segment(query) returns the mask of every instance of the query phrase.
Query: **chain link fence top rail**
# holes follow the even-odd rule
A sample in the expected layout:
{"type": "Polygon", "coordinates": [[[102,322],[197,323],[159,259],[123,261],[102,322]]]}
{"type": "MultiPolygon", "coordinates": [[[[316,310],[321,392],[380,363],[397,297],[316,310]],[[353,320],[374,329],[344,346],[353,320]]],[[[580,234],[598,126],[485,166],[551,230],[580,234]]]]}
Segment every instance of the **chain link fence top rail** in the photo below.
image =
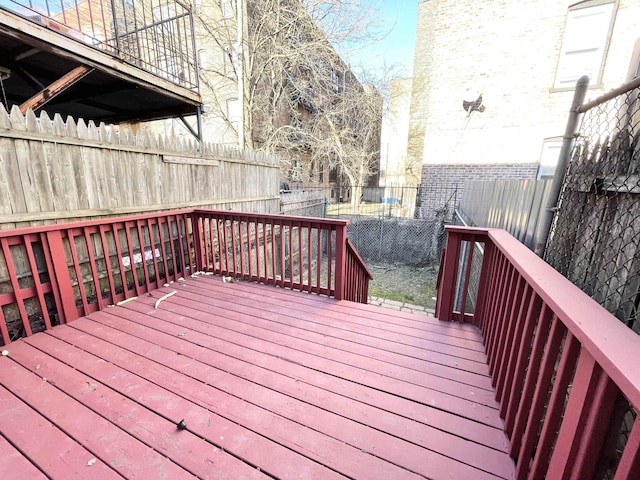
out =
{"type": "Polygon", "coordinates": [[[549,263],[636,332],[640,333],[640,152],[640,90],[637,86],[603,102],[584,105],[581,110],[591,106],[585,112],[574,144],[544,257],[549,263]]]}

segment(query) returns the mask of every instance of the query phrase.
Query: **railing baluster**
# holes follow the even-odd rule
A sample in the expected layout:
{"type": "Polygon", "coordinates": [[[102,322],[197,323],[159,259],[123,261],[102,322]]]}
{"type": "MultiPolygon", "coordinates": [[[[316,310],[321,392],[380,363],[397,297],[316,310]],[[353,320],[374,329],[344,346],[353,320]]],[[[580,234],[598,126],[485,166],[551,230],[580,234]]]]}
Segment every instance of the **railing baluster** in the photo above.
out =
{"type": "Polygon", "coordinates": [[[506,366],[506,362],[509,355],[509,351],[512,346],[515,326],[517,322],[517,318],[516,313],[519,309],[518,301],[515,299],[521,300],[524,293],[526,281],[518,274],[513,299],[505,319],[503,332],[498,343],[497,353],[495,361],[494,382],[496,389],[496,398],[499,398],[502,388],[500,379],[504,377],[506,366]]]}
{"type": "MultiPolygon", "coordinates": [[[[82,274],[79,260],[75,243],[75,236],[72,229],[68,229],[67,232],[67,236],[69,247],[71,252],[74,270],[76,274],[77,281],[80,298],[82,303],[82,307],[83,315],[89,315],[89,310],[86,293],[84,285],[84,280],[82,274]]],[[[133,261],[133,257],[131,260],[133,261]]]]}
{"type": "Polygon", "coordinates": [[[492,383],[495,387],[496,375],[496,369],[500,359],[500,353],[504,342],[512,304],[515,302],[515,297],[517,288],[517,284],[519,275],[514,267],[509,268],[509,278],[503,300],[501,303],[499,313],[497,317],[497,323],[491,348],[488,352],[489,360],[489,372],[492,377],[492,383]]]}
{"type": "Polygon", "coordinates": [[[245,278],[246,273],[244,267],[245,267],[244,262],[244,250],[245,252],[243,233],[242,226],[244,222],[242,220],[238,220],[238,242],[239,246],[240,266],[240,278],[245,278]]]}
{"type": "Polygon", "coordinates": [[[634,480],[640,478],[640,421],[636,420],[631,430],[615,474],[614,480],[634,480]]]}
{"type": "MultiPolygon", "coordinates": [[[[163,267],[164,271],[164,283],[169,283],[171,279],[170,277],[169,270],[167,254],[165,246],[165,242],[163,232],[163,222],[160,216],[156,221],[158,232],[158,239],[160,247],[160,253],[163,267]]],[[[144,251],[142,253],[143,259],[143,264],[146,264],[144,251]]],[[[155,251],[151,252],[152,257],[155,257],[155,251]]]]}
{"type": "Polygon", "coordinates": [[[465,322],[465,318],[466,304],[467,303],[469,286],[471,274],[471,269],[473,261],[475,241],[472,237],[467,240],[468,248],[468,255],[463,284],[461,301],[460,306],[460,317],[459,321],[463,323],[465,322]]]}
{"type": "Polygon", "coordinates": [[[489,288],[490,283],[493,272],[495,270],[493,261],[494,255],[494,249],[492,244],[488,242],[484,242],[484,254],[482,260],[480,276],[478,282],[478,290],[473,317],[473,324],[482,330],[484,325],[483,318],[487,306],[487,302],[490,297],[491,290],[489,288]]]}
{"type": "Polygon", "coordinates": [[[334,260],[332,254],[333,237],[333,233],[334,229],[329,227],[326,231],[327,239],[327,256],[328,260],[327,283],[327,288],[330,293],[333,288],[335,294],[335,289],[332,283],[332,267],[334,260]]]}
{"type": "Polygon", "coordinates": [[[507,404],[510,394],[510,390],[514,388],[513,381],[520,344],[525,327],[527,313],[532,307],[534,300],[534,294],[533,289],[527,285],[526,286],[513,332],[512,340],[509,346],[509,355],[505,357],[506,361],[506,366],[503,376],[499,378],[496,387],[496,399],[500,404],[500,416],[505,419],[507,404]]]}
{"type": "MultiPolygon", "coordinates": [[[[98,309],[101,310],[104,308],[104,302],[102,298],[102,294],[100,285],[100,281],[98,277],[98,269],[95,261],[95,257],[93,249],[93,243],[87,226],[83,230],[85,242],[87,250],[88,260],[91,273],[92,280],[94,284],[94,291],[96,296],[96,300],[98,305],[98,309]]],[[[93,310],[90,306],[91,310],[93,310]]]]}
{"type": "MultiPolygon", "coordinates": [[[[175,222],[175,217],[169,215],[166,218],[167,231],[169,247],[171,254],[171,262],[173,266],[173,280],[176,281],[182,276],[177,261],[176,253],[174,243],[172,223],[173,218],[175,222]]],[[[178,234],[179,239],[179,231],[178,234]]]]}
{"type": "Polygon", "coordinates": [[[501,287],[499,293],[498,299],[495,300],[496,304],[495,311],[492,317],[492,327],[486,345],[486,350],[489,366],[489,373],[492,374],[495,357],[495,353],[499,340],[500,334],[505,323],[504,312],[514,275],[514,269],[504,257],[504,267],[500,282],[501,287]]]}
{"type": "Polygon", "coordinates": [[[32,236],[25,236],[25,246],[30,267],[32,274],[33,281],[37,296],[40,309],[46,329],[51,329],[51,323],[44,295],[43,287],[39,277],[38,268],[35,259],[32,244],[32,236]]]}
{"type": "Polygon", "coordinates": [[[232,275],[233,271],[229,265],[229,240],[227,230],[228,232],[228,224],[231,220],[225,217],[223,217],[217,227],[222,229],[222,236],[223,242],[221,256],[221,263],[222,261],[222,253],[224,256],[224,270],[227,275],[232,275]]]}
{"type": "MultiPolygon", "coordinates": [[[[535,389],[531,404],[528,408],[528,417],[517,456],[518,460],[515,479],[522,480],[528,476],[531,460],[535,447],[540,424],[543,416],[543,412],[548,396],[549,389],[560,346],[565,332],[565,328],[558,319],[554,317],[540,365],[535,383],[535,389]]],[[[535,373],[530,365],[532,377],[535,373]]]]}
{"type": "MultiPolygon", "coordinates": [[[[27,335],[31,335],[31,329],[25,307],[23,296],[16,273],[16,271],[13,259],[8,242],[6,238],[2,238],[0,241],[1,246],[5,259],[6,266],[8,271],[15,301],[17,307],[21,318],[22,327],[24,328],[27,335]]],[[[9,343],[8,339],[5,343],[9,343]]]]}
{"type": "MultiPolygon", "coordinates": [[[[137,234],[140,240],[141,248],[141,256],[143,273],[147,289],[150,284],[150,277],[147,264],[146,257],[145,237],[142,229],[143,225],[143,221],[139,219],[136,223],[137,234]]],[[[151,230],[150,221],[151,220],[147,219],[146,224],[149,235],[149,246],[152,258],[155,265],[156,265],[155,270],[156,274],[155,279],[156,289],[159,285],[158,283],[157,268],[157,264],[155,260],[155,251],[151,234],[151,230]]]]}
{"type": "Polygon", "coordinates": [[[288,233],[289,255],[289,272],[290,288],[293,289],[294,287],[294,275],[293,260],[294,254],[293,235],[293,231],[294,227],[291,223],[288,228],[288,233]]]}
{"type": "Polygon", "coordinates": [[[545,313],[545,308],[539,296],[534,294],[530,302],[524,327],[524,330],[517,348],[516,364],[508,401],[501,406],[501,413],[505,420],[505,430],[509,437],[512,437],[515,425],[518,408],[521,403],[522,395],[522,389],[531,350],[534,331],[539,318],[545,313]],[[506,404],[506,411],[502,411],[506,404]]]}
{"type": "MultiPolygon", "coordinates": [[[[119,271],[121,279],[123,291],[123,295],[125,299],[130,297],[130,291],[127,283],[125,267],[123,263],[123,254],[120,241],[120,237],[118,225],[123,225],[118,223],[114,225],[114,240],[119,267],[119,271]]],[[[127,226],[124,226],[125,231],[127,226]]]]}
{"type": "Polygon", "coordinates": [[[492,299],[492,304],[486,317],[486,330],[482,332],[485,345],[485,350],[488,354],[492,347],[497,329],[499,324],[498,311],[499,313],[499,305],[501,301],[508,282],[507,273],[508,262],[505,256],[500,253],[497,259],[495,287],[494,292],[495,296],[492,299]]]}
{"type": "Polygon", "coordinates": [[[558,435],[556,445],[549,464],[548,473],[548,478],[565,478],[577,480],[587,478],[591,478],[595,469],[598,456],[595,452],[599,452],[605,437],[605,433],[616,398],[617,388],[590,354],[583,347],[581,351],[563,419],[558,435]]]}
{"type": "MultiPolygon", "coordinates": [[[[127,240],[127,244],[130,262],[130,267],[132,274],[133,283],[136,296],[141,296],[141,290],[139,284],[137,273],[137,270],[135,266],[135,255],[131,238],[130,227],[131,229],[131,222],[124,221],[124,225],[125,235],[127,240]]],[[[157,279],[158,272],[156,272],[156,277],[157,279]]]]}
{"type": "Polygon", "coordinates": [[[536,382],[538,372],[537,367],[540,363],[543,355],[543,351],[551,321],[553,313],[545,304],[537,325],[535,336],[530,358],[529,358],[522,395],[517,410],[513,434],[511,438],[512,443],[510,451],[513,458],[515,458],[519,452],[523,436],[530,411],[530,407],[532,403],[536,382]]]}
{"type": "Polygon", "coordinates": [[[114,282],[113,269],[111,265],[108,243],[106,239],[106,235],[107,227],[104,225],[99,225],[99,231],[100,239],[103,252],[103,256],[104,260],[111,299],[111,303],[114,304],[118,302],[117,298],[115,284],[114,282]]]}
{"type": "MultiPolygon", "coordinates": [[[[188,267],[185,260],[185,254],[184,247],[183,243],[185,238],[182,233],[182,226],[184,221],[185,221],[183,216],[178,215],[173,218],[175,218],[175,222],[177,238],[178,242],[180,259],[179,264],[181,267],[182,276],[186,278],[188,274],[189,275],[193,273],[191,268],[191,264],[190,259],[188,267]]],[[[185,230],[186,233],[186,227],[185,230]]]]}
{"type": "Polygon", "coordinates": [[[570,332],[567,332],[561,357],[557,370],[552,392],[549,401],[546,414],[545,421],[542,428],[530,474],[530,478],[545,478],[550,457],[551,452],[556,438],[564,408],[569,385],[572,378],[580,350],[580,344],[570,332]]]}
{"type": "MultiPolygon", "coordinates": [[[[56,309],[58,316],[58,323],[62,324],[66,322],[65,312],[63,306],[63,299],[59,282],[59,277],[68,278],[68,269],[66,265],[66,258],[64,265],[65,273],[59,273],[54,266],[53,261],[49,235],[50,231],[46,233],[40,233],[40,238],[43,249],[47,271],[56,309]]],[[[70,281],[64,285],[70,285],[70,281]]],[[[0,306],[0,311],[2,310],[0,306]]]]}

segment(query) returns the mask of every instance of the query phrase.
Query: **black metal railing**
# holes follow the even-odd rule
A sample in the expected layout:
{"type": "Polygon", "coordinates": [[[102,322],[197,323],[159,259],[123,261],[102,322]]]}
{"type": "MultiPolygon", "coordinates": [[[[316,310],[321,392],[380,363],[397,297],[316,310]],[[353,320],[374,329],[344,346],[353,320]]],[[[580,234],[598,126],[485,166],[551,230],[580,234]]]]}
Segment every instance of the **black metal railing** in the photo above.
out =
{"type": "Polygon", "coordinates": [[[143,0],[5,0],[0,7],[24,18],[70,37],[91,47],[114,56],[141,69],[185,88],[198,89],[196,54],[192,13],[189,6],[177,1],[143,0]]]}

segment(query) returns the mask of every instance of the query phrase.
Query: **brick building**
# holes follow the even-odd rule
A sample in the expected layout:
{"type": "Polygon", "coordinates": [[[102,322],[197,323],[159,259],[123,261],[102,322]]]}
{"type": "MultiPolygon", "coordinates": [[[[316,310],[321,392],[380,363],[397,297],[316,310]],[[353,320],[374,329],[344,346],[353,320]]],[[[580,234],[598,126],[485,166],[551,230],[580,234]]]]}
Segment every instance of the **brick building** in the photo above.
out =
{"type": "MultiPolygon", "coordinates": [[[[640,3],[636,0],[593,0],[576,3],[569,1],[527,0],[516,2],[505,0],[425,0],[420,2],[412,88],[408,151],[409,158],[424,163],[422,185],[439,176],[447,183],[446,174],[454,164],[457,172],[467,170],[466,178],[478,178],[478,165],[486,165],[484,178],[513,177],[515,171],[524,176],[550,177],[553,173],[576,81],[582,74],[591,77],[587,98],[594,98],[635,76],[638,70],[640,23],[640,3]],[[466,111],[463,107],[463,99],[469,100],[466,111]],[[514,170],[514,165],[527,167],[514,170]]],[[[455,179],[450,177],[450,188],[455,179]]]]}

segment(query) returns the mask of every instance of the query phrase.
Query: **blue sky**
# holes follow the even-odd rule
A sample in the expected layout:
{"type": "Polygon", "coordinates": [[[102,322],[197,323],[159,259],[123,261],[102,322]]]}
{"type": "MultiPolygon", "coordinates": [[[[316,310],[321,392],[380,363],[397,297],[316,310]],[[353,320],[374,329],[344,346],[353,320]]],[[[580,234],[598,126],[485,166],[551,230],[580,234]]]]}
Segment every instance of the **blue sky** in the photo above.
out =
{"type": "Polygon", "coordinates": [[[350,60],[352,65],[362,64],[367,67],[377,69],[381,68],[386,64],[387,68],[398,63],[401,67],[401,76],[410,77],[412,73],[416,30],[417,24],[417,14],[419,0],[381,0],[379,4],[380,10],[379,14],[387,29],[392,29],[385,39],[380,42],[352,53],[350,60]]]}

